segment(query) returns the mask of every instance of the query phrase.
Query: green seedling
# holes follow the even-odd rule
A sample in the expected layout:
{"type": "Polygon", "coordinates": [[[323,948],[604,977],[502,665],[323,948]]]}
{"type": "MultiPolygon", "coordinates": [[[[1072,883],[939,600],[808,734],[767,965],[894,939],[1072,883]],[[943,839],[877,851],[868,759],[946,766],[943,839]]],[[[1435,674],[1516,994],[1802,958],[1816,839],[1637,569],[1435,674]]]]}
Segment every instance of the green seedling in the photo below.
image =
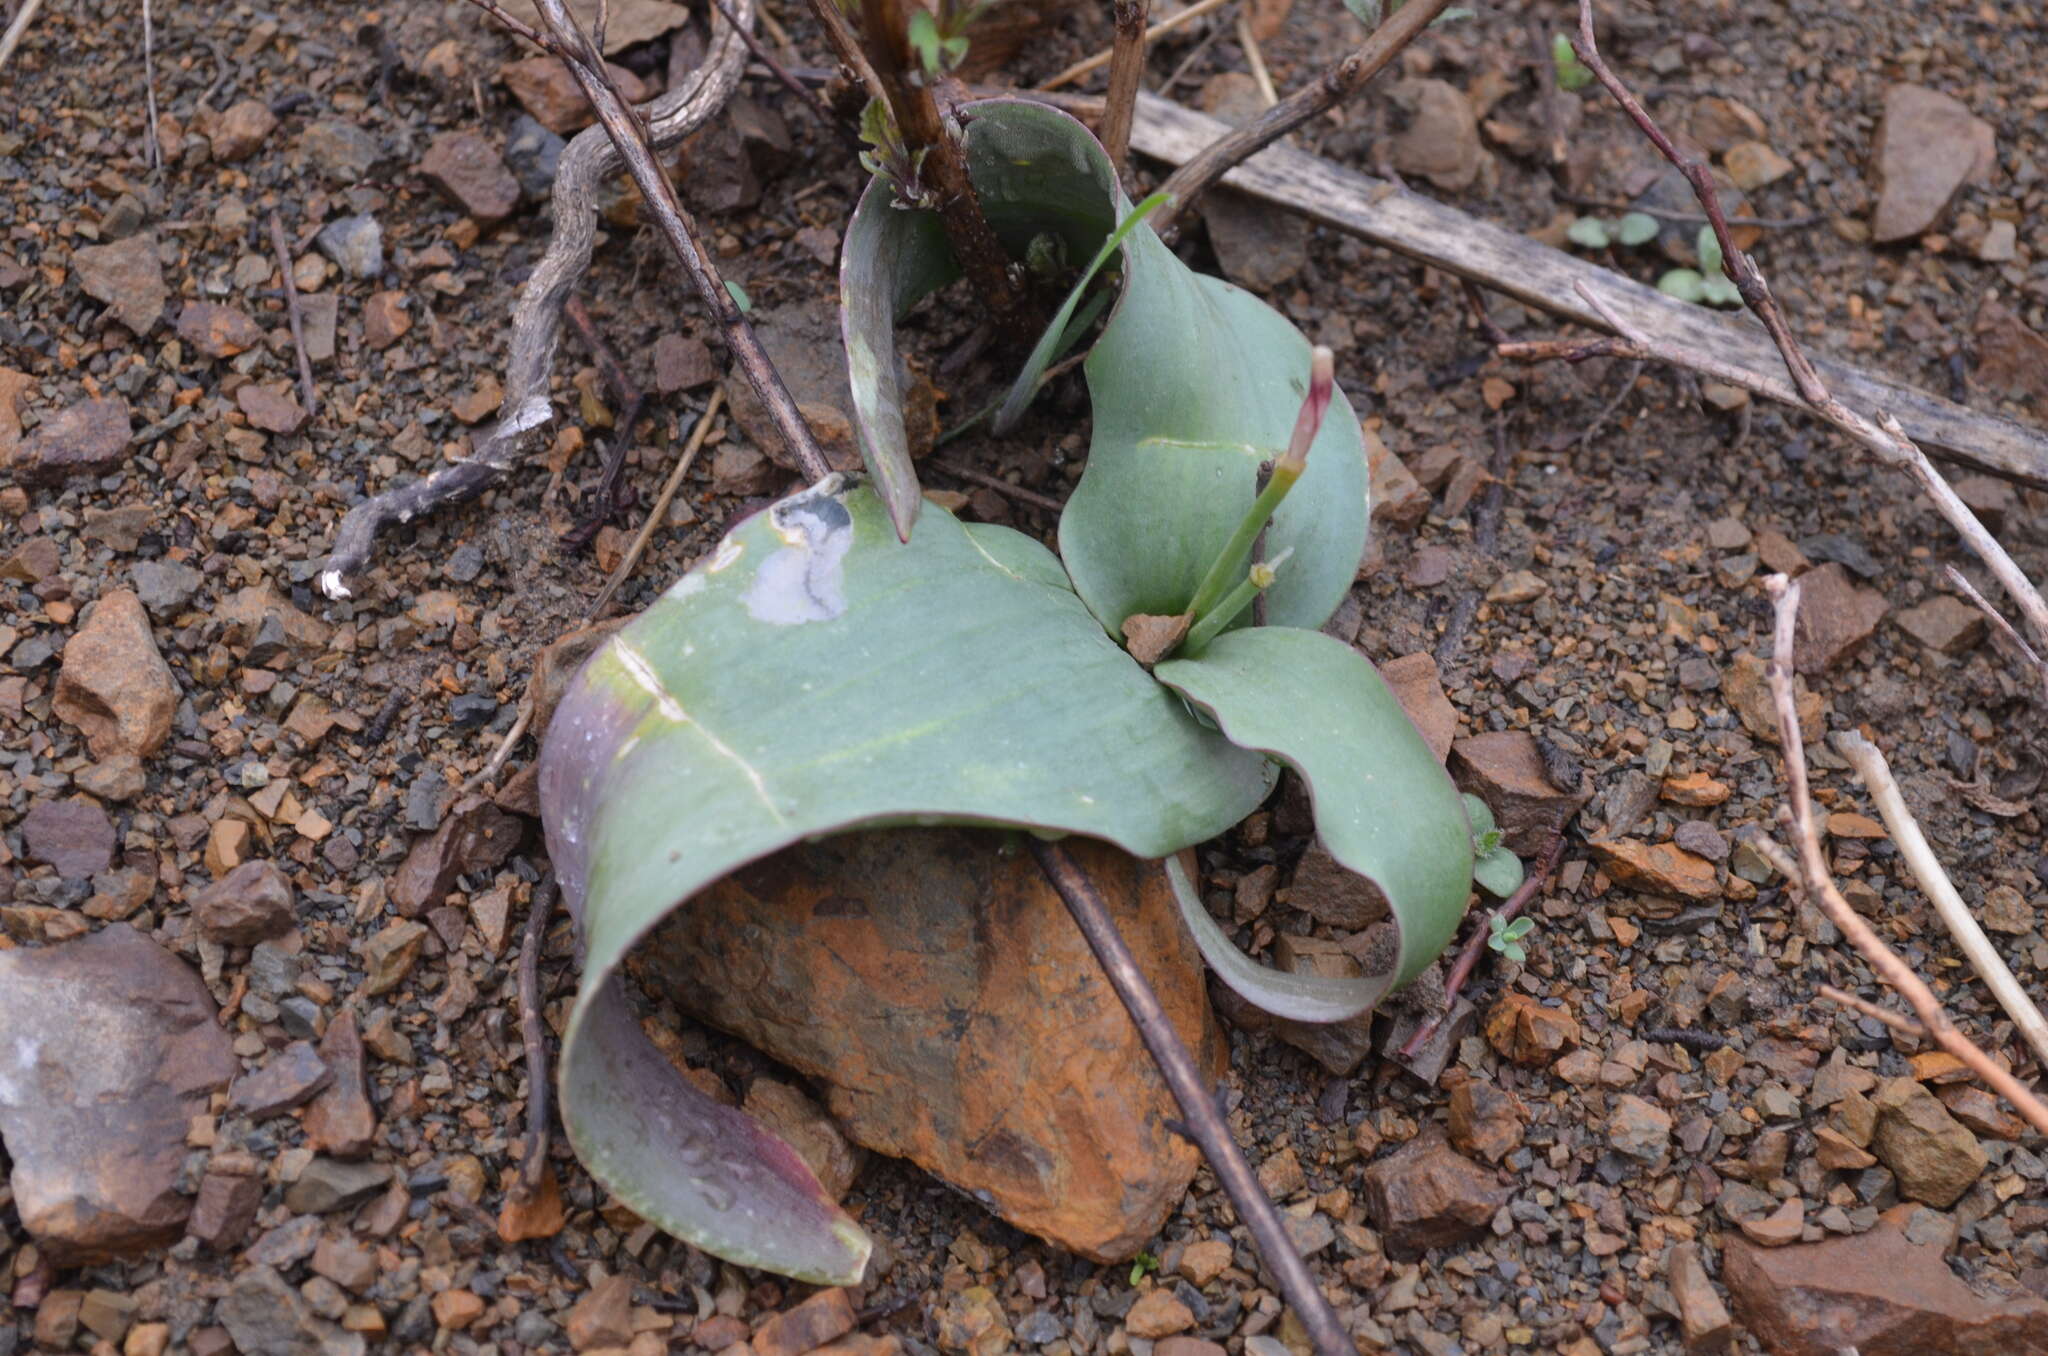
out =
{"type": "Polygon", "coordinates": [[[1488,947],[1508,961],[1520,963],[1526,960],[1527,954],[1521,943],[1535,928],[1534,920],[1526,917],[1517,917],[1511,921],[1503,919],[1498,913],[1489,918],[1488,947]]]}

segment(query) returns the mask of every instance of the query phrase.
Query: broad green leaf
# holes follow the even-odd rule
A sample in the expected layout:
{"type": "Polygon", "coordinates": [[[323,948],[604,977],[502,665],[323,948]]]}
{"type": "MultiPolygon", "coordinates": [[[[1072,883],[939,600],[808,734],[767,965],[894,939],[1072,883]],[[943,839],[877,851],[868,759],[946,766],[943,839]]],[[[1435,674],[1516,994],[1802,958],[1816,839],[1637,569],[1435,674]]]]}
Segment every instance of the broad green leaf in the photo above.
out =
{"type": "MultiPolygon", "coordinates": [[[[1372,665],[1348,646],[1319,632],[1260,626],[1224,634],[1198,658],[1163,661],[1154,675],[1209,715],[1232,743],[1266,752],[1299,772],[1310,790],[1319,840],[1338,862],[1372,881],[1386,898],[1400,937],[1387,970],[1368,978],[1378,986],[1370,1001],[1407,982],[1448,945],[1466,908],[1472,876],[1472,831],[1459,794],[1372,665]]],[[[1211,957],[1228,983],[1232,971],[1211,957]]]]}
{"type": "Polygon", "coordinates": [[[1567,229],[1567,238],[1574,243],[1589,248],[1597,249],[1608,247],[1611,238],[1608,223],[1598,217],[1585,216],[1575,219],[1567,229]]]}
{"type": "Polygon", "coordinates": [[[859,827],[956,821],[1088,834],[1155,858],[1222,831],[1254,808],[1272,787],[1274,765],[1210,732],[1102,632],[1045,548],[1005,528],[963,526],[933,507],[910,544],[899,544],[877,495],[833,477],[738,525],[712,556],[594,654],[557,710],[541,758],[541,794],[551,856],[580,929],[586,964],[560,1058],[564,1123],[585,1166],[643,1218],[725,1259],[821,1283],[851,1284],[864,1266],[867,1242],[780,1140],[692,1090],[646,1042],[616,985],[617,965],[640,935],[707,883],[797,840],[859,827]]]}
{"type": "Polygon", "coordinates": [[[1476,856],[1472,876],[1476,883],[1496,898],[1506,898],[1522,885],[1525,878],[1525,870],[1521,860],[1511,851],[1497,843],[1490,851],[1476,856]]]}
{"type": "Polygon", "coordinates": [[[1642,245],[1655,238],[1659,233],[1661,228],[1657,219],[1643,212],[1629,212],[1622,217],[1617,224],[1615,235],[1620,244],[1632,247],[1642,245]]]}
{"type": "MultiPolygon", "coordinates": [[[[1306,386],[1309,345],[1286,319],[1247,292],[1189,269],[1142,223],[1122,242],[1123,291],[1085,365],[1095,417],[1087,469],[1061,520],[1061,555],[1080,595],[1112,635],[1131,613],[1174,614],[1181,610],[1256,495],[1258,467],[1283,451],[1306,386]]],[[[934,217],[889,208],[887,186],[870,185],[849,228],[841,276],[845,339],[861,450],[902,534],[907,535],[918,496],[901,415],[894,323],[913,301],[955,278],[958,271],[934,217]]],[[[964,106],[967,160],[990,222],[1015,258],[1024,258],[1037,236],[1050,231],[1064,240],[1070,259],[1089,259],[1132,209],[1103,150],[1079,122],[1045,105],[1003,98],[964,106]]],[[[1319,626],[1342,600],[1363,551],[1369,505],[1364,450],[1355,415],[1339,392],[1309,458],[1307,473],[1267,530],[1268,557],[1292,546],[1296,554],[1266,600],[1266,618],[1279,625],[1319,626]]]]}
{"type": "Polygon", "coordinates": [[[1658,290],[1682,300],[1694,302],[1702,301],[1703,295],[1703,278],[1698,271],[1688,268],[1676,268],[1667,271],[1659,279],[1657,286],[1658,290]]]}

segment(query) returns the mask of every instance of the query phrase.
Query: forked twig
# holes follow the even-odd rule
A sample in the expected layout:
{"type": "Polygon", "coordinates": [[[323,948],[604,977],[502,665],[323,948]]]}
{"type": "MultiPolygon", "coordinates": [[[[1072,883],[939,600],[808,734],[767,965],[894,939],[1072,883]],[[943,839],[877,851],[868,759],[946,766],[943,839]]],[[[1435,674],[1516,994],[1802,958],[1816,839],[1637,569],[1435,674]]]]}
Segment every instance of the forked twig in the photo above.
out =
{"type": "Polygon", "coordinates": [[[1950,564],[1945,570],[1947,577],[1988,620],[2003,640],[2010,646],[2017,657],[2034,669],[2044,686],[2044,691],[2048,691],[2048,663],[2019,634],[2001,612],[1991,605],[1960,570],[1950,564]]]}
{"type": "Polygon", "coordinates": [[[1815,820],[1792,679],[1794,642],[1800,593],[1798,581],[1772,574],[1764,583],[1776,606],[1773,657],[1767,671],[1777,717],[1790,805],[1780,812],[1790,823],[1798,850],[1797,861],[1766,835],[1756,840],[1759,851],[1787,878],[1799,884],[1806,898],[1820,909],[1884,982],[1908,1001],[1933,1041],[1971,1069],[1981,1080],[2011,1103],[2035,1128],[2048,1135],[2048,1106],[1957,1029],[1927,984],[1879,937],[1869,923],[1848,904],[1831,879],[1815,820]]]}
{"type": "Polygon", "coordinates": [[[1190,204],[1232,168],[1291,131],[1354,95],[1387,65],[1448,7],[1449,0],[1410,0],[1369,35],[1364,44],[1303,87],[1246,124],[1218,140],[1174,172],[1161,187],[1172,196],[1150,219],[1160,235],[1170,240],[1190,204]]]}
{"type": "Polygon", "coordinates": [[[724,388],[721,386],[713,391],[704,411],[699,417],[671,473],[649,511],[638,534],[586,613],[586,621],[597,620],[633,570],[656,528],[663,518],[684,477],[692,466],[711,429],[724,398],[724,388]]]}
{"type": "Polygon", "coordinates": [[[1191,1137],[1205,1157],[1320,1356],[1354,1356],[1355,1347],[1288,1236],[1277,1213],[1229,1131],[1207,1085],[1091,881],[1063,846],[1030,836],[1027,842],[1042,872],[1061,897],[1145,1043],[1181,1109],[1191,1137]]]}
{"type": "Polygon", "coordinates": [[[2048,650],[2048,602],[1890,414],[1881,413],[1874,419],[1848,408],[1829,390],[1802,349],[1753,259],[1735,245],[1708,166],[1680,151],[1604,61],[1594,36],[1592,0],[1579,0],[1579,33],[1574,45],[1580,58],[1653,144],[1689,182],[1723,252],[1723,270],[1773,340],[1790,381],[1746,369],[1653,338],[1628,323],[1590,288],[1580,283],[1579,293],[1621,338],[1573,345],[1503,345],[1501,355],[1523,361],[1613,356],[1654,360],[1698,372],[1783,403],[1803,405],[1858,443],[1884,463],[1909,472],[1940,513],[1988,567],[2023,614],[2039,648],[2048,650]]]}
{"type": "Polygon", "coordinates": [[[1903,798],[1888,763],[1876,745],[1852,730],[1835,736],[1834,746],[1854,767],[1868,789],[1891,836],[1914,877],[1961,950],[2033,1050],[2039,1069],[2048,1074],[2048,1020],[2022,987],[1954,887],[1903,798]]]}

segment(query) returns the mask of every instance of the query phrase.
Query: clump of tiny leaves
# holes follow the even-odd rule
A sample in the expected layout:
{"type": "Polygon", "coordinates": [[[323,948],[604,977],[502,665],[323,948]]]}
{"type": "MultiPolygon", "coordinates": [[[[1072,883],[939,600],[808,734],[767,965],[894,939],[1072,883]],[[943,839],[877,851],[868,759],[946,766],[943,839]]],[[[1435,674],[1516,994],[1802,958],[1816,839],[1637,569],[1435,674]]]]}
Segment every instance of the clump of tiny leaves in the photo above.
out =
{"type": "MultiPolygon", "coordinates": [[[[645,1034],[617,976],[628,949],[708,883],[795,842],[877,826],[965,824],[1097,837],[1163,863],[1184,918],[1217,975],[1251,1001],[1294,1021],[1337,1021],[1363,1013],[1430,964],[1454,936],[1476,882],[1497,895],[1522,878],[1488,814],[1464,801],[1370,662],[1320,629],[1350,590],[1367,537],[1369,480],[1360,425],[1334,380],[1331,357],[1251,294],[1189,270],[1126,199],[1107,154],[1080,123],[1042,104],[1002,99],[962,107],[963,154],[991,224],[1012,256],[1057,272],[1061,259],[1088,260],[993,419],[999,433],[1020,420],[1058,355],[1083,343],[1092,421],[1087,467],[1059,515],[1058,552],[1011,528],[959,519],[922,496],[906,430],[896,319],[961,272],[934,214],[901,191],[918,167],[871,126],[875,176],[848,226],[841,270],[842,330],[865,478],[831,475],[737,524],[708,557],[597,650],[562,701],[545,738],[539,786],[551,857],[581,932],[585,965],[559,1062],[564,1124],[591,1174],[639,1216],[722,1259],[828,1285],[859,1280],[870,1242],[785,1143],[679,1075],[645,1034]],[[1395,935],[1368,975],[1336,978],[1276,972],[1242,953],[1203,906],[1184,858],[1265,803],[1285,768],[1307,789],[1322,847],[1386,898],[1395,935]]],[[[935,58],[951,59],[942,23],[935,58]]]]}
{"type": "Polygon", "coordinates": [[[1527,953],[1521,942],[1534,931],[1535,923],[1531,918],[1519,916],[1510,921],[1497,913],[1489,917],[1488,947],[1508,961],[1518,963],[1525,961],[1527,953]]]}
{"type": "Polygon", "coordinates": [[[1567,238],[1576,244],[1589,249],[1604,249],[1616,244],[1629,247],[1640,246],[1656,239],[1660,229],[1657,219],[1646,213],[1632,211],[1615,220],[1593,216],[1582,216],[1573,221],[1567,230],[1567,238]]]}
{"type": "Polygon", "coordinates": [[[1711,224],[1702,224],[1697,231],[1696,247],[1699,263],[1698,268],[1674,268],[1663,274],[1657,284],[1657,289],[1682,300],[1703,304],[1723,306],[1740,306],[1742,301],[1739,289],[1723,272],[1724,255],[1711,224]]]}

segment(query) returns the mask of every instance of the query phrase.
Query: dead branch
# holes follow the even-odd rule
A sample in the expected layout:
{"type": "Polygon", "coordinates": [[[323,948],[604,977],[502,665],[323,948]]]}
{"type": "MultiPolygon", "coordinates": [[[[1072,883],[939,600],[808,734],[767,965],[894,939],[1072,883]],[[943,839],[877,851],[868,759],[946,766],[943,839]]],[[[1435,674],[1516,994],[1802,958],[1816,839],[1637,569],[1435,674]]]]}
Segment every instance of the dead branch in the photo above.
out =
{"type": "MultiPolygon", "coordinates": [[[[548,390],[566,302],[590,264],[597,220],[596,191],[624,162],[602,127],[579,132],[561,156],[553,192],[553,233],[514,310],[502,405],[496,423],[476,445],[469,458],[356,506],[344,517],[319,578],[322,591],[331,599],[349,597],[348,579],[368,565],[379,531],[448,505],[474,499],[495,486],[533,449],[553,417],[548,390]]],[[[732,23],[714,13],[710,44],[703,62],[688,78],[644,108],[647,135],[658,147],[672,146],[716,114],[737,86],[748,54],[732,23]]],[[[557,44],[498,10],[494,16],[551,53],[557,44]]],[[[752,21],[756,0],[732,0],[732,9],[742,25],[752,21]]]]}
{"type": "Polygon", "coordinates": [[[1915,1040],[1926,1040],[1926,1029],[1917,1021],[1831,985],[1818,985],[1817,992],[1822,998],[1870,1017],[1915,1040]]]}
{"type": "Polygon", "coordinates": [[[619,588],[630,575],[667,510],[684,477],[692,466],[712,427],[724,397],[723,386],[713,391],[704,411],[699,417],[675,466],[649,511],[638,534],[586,613],[586,622],[599,618],[619,588]]]}
{"type": "MultiPolygon", "coordinates": [[[[1681,152],[1606,64],[1595,41],[1592,0],[1579,0],[1579,33],[1574,45],[1580,58],[1658,150],[1689,182],[1723,252],[1723,271],[1770,336],[1800,402],[1867,449],[1882,462],[1907,471],[1975,554],[1988,566],[2025,617],[2038,644],[2048,648],[2048,603],[1892,416],[1881,411],[1875,421],[1849,408],[1833,395],[1797,340],[1756,264],[1733,240],[1712,175],[1704,163],[1681,152]]],[[[1587,289],[1586,300],[1604,312],[1613,328],[1660,360],[1701,371],[1709,370],[1688,354],[1663,354],[1642,334],[1632,333],[1587,289]]],[[[1756,390],[1753,374],[1716,375],[1756,390]]]]}
{"type": "Polygon", "coordinates": [[[1967,959],[2033,1050],[2040,1070],[2048,1074],[2048,1021],[2017,980],[1953,885],[1904,800],[1886,759],[1876,745],[1852,730],[1835,736],[1835,748],[1851,763],[1869,791],[1892,838],[1909,869],[1967,959]]]}
{"type": "Polygon", "coordinates": [[[1814,815],[1792,679],[1794,638],[1800,594],[1799,584],[1783,575],[1771,575],[1764,584],[1775,605],[1774,645],[1769,680],[1777,716],[1789,802],[1780,816],[1789,821],[1798,850],[1796,861],[1768,836],[1757,839],[1759,850],[1821,910],[1884,982],[1908,1001],[1931,1038],[2013,1105],[2036,1129],[2048,1134],[2048,1106],[1957,1029],[1925,982],[1888,946],[1842,896],[1830,877],[1814,815]]]}
{"type": "MultiPolygon", "coordinates": [[[[1577,284],[1595,285],[1608,308],[1628,318],[1635,331],[1753,372],[1775,371],[1781,363],[1768,337],[1752,319],[1680,301],[1641,283],[1399,186],[1292,148],[1272,145],[1224,175],[1226,186],[1377,246],[1389,249],[1576,324],[1608,329],[1603,311],[1587,304],[1577,284]]],[[[1826,358],[1812,360],[1829,386],[1858,407],[1893,411],[1912,438],[1947,458],[2019,483],[2048,489],[2048,432],[1990,413],[1975,411],[1893,379],[1826,358]]],[[[1134,151],[1173,164],[1187,164],[1230,131],[1227,124],[1150,93],[1142,93],[1131,139],[1134,151]]],[[[1797,391],[1780,375],[1772,398],[1799,405],[1797,391]]],[[[1584,355],[1645,357],[1632,346],[1584,355]]]]}
{"type": "Polygon", "coordinates": [[[2044,692],[2048,692],[2048,664],[2018,633],[2000,612],[1989,603],[1960,570],[1952,565],[1945,567],[1948,578],[1989,621],[2001,639],[2021,661],[2032,667],[2044,685],[2044,692]]]}
{"type": "Polygon", "coordinates": [[[1267,110],[1264,114],[1222,137],[1173,173],[1161,187],[1173,197],[1151,218],[1159,235],[1170,240],[1186,208],[1228,171],[1273,142],[1354,95],[1446,9],[1450,0],[1411,0],[1375,29],[1363,45],[1324,72],[1308,85],[1267,110]]]}
{"type": "Polygon", "coordinates": [[[602,382],[617,407],[612,416],[613,436],[596,488],[587,505],[585,521],[571,528],[563,538],[565,544],[579,549],[592,541],[623,505],[618,491],[632,439],[632,432],[644,406],[645,395],[631,379],[616,354],[605,341],[581,297],[572,297],[565,307],[565,318],[595,362],[602,382]]]}
{"type": "Polygon", "coordinates": [[[154,61],[154,26],[151,0],[143,0],[142,8],[145,68],[147,129],[147,160],[153,172],[162,171],[162,145],[159,134],[159,118],[154,61]]]}
{"type": "Polygon", "coordinates": [[[1125,163],[1136,101],[1144,70],[1147,0],[1114,0],[1115,35],[1104,115],[1101,124],[1101,141],[1115,169],[1121,174],[1125,163]]]}
{"type": "MultiPolygon", "coordinates": [[[[1160,37],[1224,5],[1229,0],[1198,0],[1195,4],[1144,30],[1143,41],[1147,46],[1160,37]]],[[[1050,92],[1072,83],[1110,63],[1114,57],[1114,47],[1097,53],[1066,68],[1037,87],[1040,92],[1050,92]]]]}
{"type": "Polygon", "coordinates": [[[539,980],[539,957],[558,890],[552,876],[534,885],[522,941],[518,970],[520,1029],[528,1076],[527,1137],[516,1180],[509,1193],[516,1202],[525,1203],[540,1188],[549,1140],[549,1073],[539,980]]]}
{"type": "Polygon", "coordinates": [[[23,0],[3,34],[0,34],[0,70],[4,70],[9,59],[41,6],[42,0],[23,0]]]}
{"type": "Polygon", "coordinates": [[[920,70],[909,40],[907,0],[862,0],[863,34],[868,57],[884,91],[898,131],[912,157],[923,155],[917,170],[954,253],[977,296],[1002,323],[1023,320],[1029,299],[1012,271],[1010,258],[987,220],[970,174],[961,142],[940,111],[929,76],[920,70]]]}

